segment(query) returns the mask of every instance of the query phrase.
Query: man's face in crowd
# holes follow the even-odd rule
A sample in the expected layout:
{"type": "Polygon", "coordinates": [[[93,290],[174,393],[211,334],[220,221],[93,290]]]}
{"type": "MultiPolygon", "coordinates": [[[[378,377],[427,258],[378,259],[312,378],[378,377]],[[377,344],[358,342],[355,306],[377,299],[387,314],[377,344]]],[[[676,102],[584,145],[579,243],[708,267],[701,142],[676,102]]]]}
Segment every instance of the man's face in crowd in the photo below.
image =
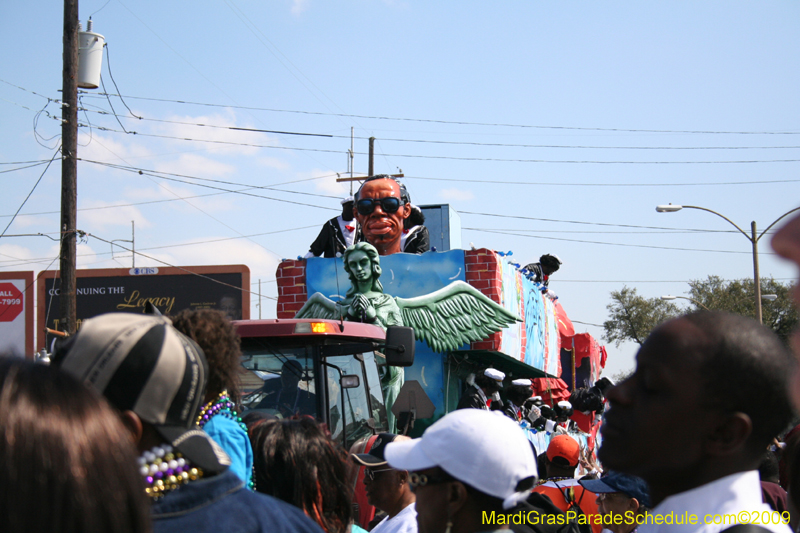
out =
{"type": "MultiPolygon", "coordinates": [[[[389,255],[401,252],[400,243],[404,219],[410,215],[410,204],[401,205],[396,213],[386,213],[378,202],[370,215],[362,215],[355,210],[355,215],[362,229],[366,241],[375,246],[380,255],[389,255]]],[[[396,181],[389,179],[378,179],[366,183],[360,190],[359,199],[378,199],[390,197],[400,198],[400,188],[396,181]]]]}
{"type": "Polygon", "coordinates": [[[543,273],[548,276],[552,275],[556,270],[552,265],[546,265],[542,264],[541,266],[542,270],[543,273]]]}
{"type": "MultiPolygon", "coordinates": [[[[800,216],[791,219],[780,231],[778,231],[772,239],[772,247],[781,256],[793,262],[800,268],[800,216]]],[[[794,383],[791,389],[792,391],[795,408],[800,410],[800,367],[796,372],[794,383]]],[[[800,329],[797,329],[792,336],[791,343],[794,352],[797,357],[800,357],[800,329]]],[[[793,297],[795,301],[795,305],[800,305],[800,283],[796,282],[793,291],[793,297]]]]}
{"type": "MultiPolygon", "coordinates": [[[[625,494],[620,492],[614,493],[598,493],[596,500],[599,514],[604,515],[610,514],[613,516],[619,515],[623,517],[623,522],[628,518],[624,515],[629,510],[633,511],[632,499],[625,494]]],[[[611,524],[606,526],[607,528],[615,533],[620,533],[631,530],[636,525],[622,524],[611,524]]]]}
{"type": "MultiPolygon", "coordinates": [[[[419,486],[415,489],[418,533],[439,533],[445,531],[446,527],[449,501],[449,482],[443,483],[431,483],[424,486],[419,486]]],[[[441,476],[442,472],[437,466],[429,469],[418,471],[417,474],[436,477],[441,476]]]]}
{"type": "Polygon", "coordinates": [[[342,205],[342,219],[348,222],[354,219],[354,202],[347,202],[342,205]]]}
{"type": "Polygon", "coordinates": [[[601,429],[604,438],[598,456],[606,467],[642,477],[647,481],[658,479],[667,486],[689,478],[704,458],[703,445],[703,434],[717,411],[707,406],[702,395],[704,384],[699,353],[695,344],[697,338],[703,338],[703,332],[686,320],[678,318],[667,322],[656,329],[647,339],[637,354],[637,365],[634,375],[608,391],[607,397],[611,405],[601,429]]]}
{"type": "Polygon", "coordinates": [[[373,468],[374,480],[365,474],[364,478],[364,484],[368,503],[381,510],[386,510],[391,508],[400,497],[401,493],[400,472],[390,468],[387,464],[373,468]]]}

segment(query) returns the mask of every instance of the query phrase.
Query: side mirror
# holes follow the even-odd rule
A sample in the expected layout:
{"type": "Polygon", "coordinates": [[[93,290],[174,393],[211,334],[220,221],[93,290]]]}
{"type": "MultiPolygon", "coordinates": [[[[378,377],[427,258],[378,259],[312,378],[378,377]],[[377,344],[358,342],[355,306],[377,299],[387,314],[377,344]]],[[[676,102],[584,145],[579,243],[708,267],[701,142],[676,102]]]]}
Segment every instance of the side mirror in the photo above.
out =
{"type": "Polygon", "coordinates": [[[415,338],[413,328],[397,326],[389,326],[386,332],[386,345],[383,351],[388,365],[405,367],[412,366],[414,362],[415,348],[415,338]]]}
{"type": "Polygon", "coordinates": [[[360,379],[358,375],[343,375],[340,382],[343,389],[358,388],[360,385],[360,379]]]}

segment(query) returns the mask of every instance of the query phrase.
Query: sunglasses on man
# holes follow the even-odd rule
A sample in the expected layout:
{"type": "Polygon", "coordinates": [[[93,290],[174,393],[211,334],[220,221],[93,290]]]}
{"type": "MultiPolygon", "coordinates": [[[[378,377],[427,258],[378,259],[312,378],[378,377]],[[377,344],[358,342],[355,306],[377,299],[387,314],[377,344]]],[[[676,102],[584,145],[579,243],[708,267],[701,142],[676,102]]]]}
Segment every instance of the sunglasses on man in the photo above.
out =
{"type": "Polygon", "coordinates": [[[413,472],[409,475],[408,483],[412,492],[415,492],[416,488],[446,483],[447,483],[455,480],[447,475],[438,475],[440,476],[432,475],[420,474],[413,472]]]}
{"type": "Polygon", "coordinates": [[[365,478],[367,478],[371,481],[374,481],[376,477],[376,474],[393,470],[392,468],[375,469],[367,467],[364,471],[365,478]]]}
{"type": "Polygon", "coordinates": [[[356,208],[359,214],[366,216],[372,214],[374,211],[376,204],[380,204],[383,211],[388,214],[392,214],[397,212],[401,205],[404,205],[403,201],[399,198],[393,197],[384,197],[386,198],[374,199],[359,199],[356,203],[356,208]]]}

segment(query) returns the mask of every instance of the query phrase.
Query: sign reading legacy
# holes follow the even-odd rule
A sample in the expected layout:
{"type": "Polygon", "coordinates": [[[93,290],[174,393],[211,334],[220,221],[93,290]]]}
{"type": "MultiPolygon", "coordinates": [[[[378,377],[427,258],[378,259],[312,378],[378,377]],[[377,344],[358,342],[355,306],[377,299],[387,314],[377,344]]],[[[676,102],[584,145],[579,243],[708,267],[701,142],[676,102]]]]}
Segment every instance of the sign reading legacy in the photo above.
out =
{"type": "MultiPolygon", "coordinates": [[[[77,270],[77,310],[78,328],[82,320],[110,312],[126,312],[143,313],[147,302],[152,303],[163,315],[173,315],[184,309],[218,309],[232,320],[249,319],[250,301],[250,269],[244,265],[219,266],[174,267],[143,269],[115,269],[77,270]]],[[[44,271],[39,274],[37,282],[38,304],[38,323],[55,330],[59,329],[60,280],[57,271],[44,271]]],[[[40,327],[37,339],[38,347],[46,346],[51,339],[45,338],[44,327],[40,327]]]]}

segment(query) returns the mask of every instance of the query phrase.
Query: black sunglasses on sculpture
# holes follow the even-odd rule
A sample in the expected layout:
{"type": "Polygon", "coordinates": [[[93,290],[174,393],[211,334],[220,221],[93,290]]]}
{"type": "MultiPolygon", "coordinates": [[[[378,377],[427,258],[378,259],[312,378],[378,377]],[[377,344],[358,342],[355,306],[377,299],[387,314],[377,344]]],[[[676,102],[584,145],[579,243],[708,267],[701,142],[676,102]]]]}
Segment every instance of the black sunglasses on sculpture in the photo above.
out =
{"type": "Polygon", "coordinates": [[[359,214],[363,216],[367,216],[373,213],[376,204],[380,204],[383,211],[388,214],[392,214],[398,211],[401,205],[405,203],[402,199],[394,197],[386,197],[378,199],[368,199],[370,198],[359,199],[356,203],[356,208],[359,214]]]}

